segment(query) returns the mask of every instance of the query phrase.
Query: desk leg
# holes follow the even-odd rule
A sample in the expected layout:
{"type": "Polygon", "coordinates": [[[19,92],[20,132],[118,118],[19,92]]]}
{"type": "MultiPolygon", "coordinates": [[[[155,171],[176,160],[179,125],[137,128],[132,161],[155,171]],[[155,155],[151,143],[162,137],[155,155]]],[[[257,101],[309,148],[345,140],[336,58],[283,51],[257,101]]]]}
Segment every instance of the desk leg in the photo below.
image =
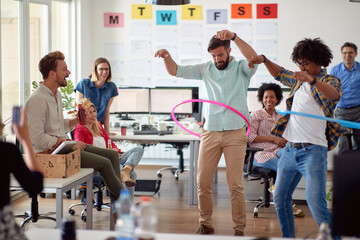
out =
{"type": "Polygon", "coordinates": [[[56,227],[57,229],[61,229],[62,220],[63,216],[63,192],[61,188],[57,188],[56,191],[56,227]]]}
{"type": "Polygon", "coordinates": [[[197,169],[199,149],[199,141],[191,141],[190,144],[190,167],[189,186],[189,205],[196,205],[198,204],[197,191],[197,169]]]}
{"type": "Polygon", "coordinates": [[[114,223],[113,210],[114,212],[112,204],[110,204],[110,217],[109,215],[110,223],[109,222],[110,229],[111,231],[115,230],[115,225],[114,223]]]}
{"type": "Polygon", "coordinates": [[[93,197],[93,177],[91,174],[91,176],[86,182],[86,190],[87,202],[86,219],[86,229],[92,229],[92,221],[93,205],[92,201],[93,197]]]}

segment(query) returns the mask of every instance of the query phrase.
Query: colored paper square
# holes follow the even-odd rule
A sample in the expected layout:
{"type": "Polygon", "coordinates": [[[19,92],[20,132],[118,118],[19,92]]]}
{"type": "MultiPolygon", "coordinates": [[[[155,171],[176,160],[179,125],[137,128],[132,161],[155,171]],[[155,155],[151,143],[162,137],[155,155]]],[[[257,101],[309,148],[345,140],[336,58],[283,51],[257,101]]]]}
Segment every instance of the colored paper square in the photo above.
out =
{"type": "Polygon", "coordinates": [[[277,8],[278,4],[257,4],[257,18],[260,19],[277,18],[277,8]]]}
{"type": "Polygon", "coordinates": [[[202,20],[202,6],[200,5],[183,5],[182,8],[182,20],[202,20]]]}
{"type": "Polygon", "coordinates": [[[177,23],[177,18],[176,11],[174,10],[168,11],[170,10],[159,10],[157,11],[156,12],[156,19],[157,25],[176,25],[177,23]]]}
{"type": "Polygon", "coordinates": [[[252,4],[231,4],[231,18],[234,19],[251,19],[252,17],[252,4]]]}
{"type": "Polygon", "coordinates": [[[104,13],[104,27],[124,27],[124,13],[104,13]]]}
{"type": "Polygon", "coordinates": [[[152,17],[152,5],[148,4],[133,4],[132,7],[132,18],[135,19],[151,19],[152,17]]]}
{"type": "Polygon", "coordinates": [[[208,9],[207,12],[207,24],[227,24],[227,12],[229,12],[225,9],[208,9]]]}

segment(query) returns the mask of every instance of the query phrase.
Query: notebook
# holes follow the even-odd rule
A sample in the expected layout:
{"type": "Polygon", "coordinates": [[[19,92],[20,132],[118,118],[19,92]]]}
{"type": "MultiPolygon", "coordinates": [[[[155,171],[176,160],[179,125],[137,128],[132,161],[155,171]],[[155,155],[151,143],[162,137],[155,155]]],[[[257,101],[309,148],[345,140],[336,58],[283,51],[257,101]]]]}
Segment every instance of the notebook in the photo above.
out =
{"type": "Polygon", "coordinates": [[[72,151],[73,150],[73,146],[78,142],[74,141],[63,141],[63,142],[51,152],[51,154],[66,154],[72,151]]]}

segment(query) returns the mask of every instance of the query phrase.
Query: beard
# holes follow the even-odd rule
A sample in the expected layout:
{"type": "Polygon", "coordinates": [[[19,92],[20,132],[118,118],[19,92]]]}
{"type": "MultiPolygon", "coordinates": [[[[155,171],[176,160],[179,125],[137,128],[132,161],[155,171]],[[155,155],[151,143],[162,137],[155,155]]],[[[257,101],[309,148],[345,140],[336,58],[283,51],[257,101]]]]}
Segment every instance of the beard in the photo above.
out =
{"type": "Polygon", "coordinates": [[[227,52],[227,56],[226,61],[224,61],[216,62],[215,65],[218,70],[224,70],[226,67],[227,69],[227,67],[229,63],[229,55],[227,52]],[[224,63],[221,65],[219,65],[219,63],[224,63]]]}
{"type": "Polygon", "coordinates": [[[62,79],[57,76],[56,81],[58,83],[59,87],[66,87],[67,85],[67,81],[64,77],[64,79],[62,79]]]}

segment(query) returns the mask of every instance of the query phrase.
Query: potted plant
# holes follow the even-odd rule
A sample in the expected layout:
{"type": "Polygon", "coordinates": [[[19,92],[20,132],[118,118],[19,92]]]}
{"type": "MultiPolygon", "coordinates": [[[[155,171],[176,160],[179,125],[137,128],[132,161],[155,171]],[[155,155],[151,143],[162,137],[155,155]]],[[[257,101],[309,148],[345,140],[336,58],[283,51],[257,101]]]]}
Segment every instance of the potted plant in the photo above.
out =
{"type": "MultiPolygon", "coordinates": [[[[72,110],[74,105],[75,98],[73,96],[74,86],[71,80],[68,80],[67,82],[67,86],[65,87],[60,87],[60,91],[62,96],[62,102],[63,110],[65,111],[72,110]]],[[[33,81],[32,84],[34,90],[38,88],[39,84],[35,81],[33,81]]]]}

